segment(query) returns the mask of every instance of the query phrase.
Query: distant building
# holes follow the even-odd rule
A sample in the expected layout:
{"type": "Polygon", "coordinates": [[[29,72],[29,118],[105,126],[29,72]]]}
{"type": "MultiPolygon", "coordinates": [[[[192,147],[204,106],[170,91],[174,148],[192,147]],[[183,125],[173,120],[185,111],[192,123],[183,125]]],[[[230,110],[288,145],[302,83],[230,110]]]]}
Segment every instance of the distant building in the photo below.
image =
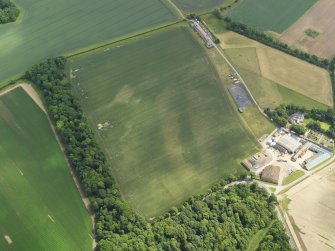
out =
{"type": "Polygon", "coordinates": [[[306,170],[310,170],[315,167],[317,166],[332,156],[332,153],[314,144],[310,144],[312,145],[308,149],[316,153],[310,158],[305,161],[304,166],[306,170]]]}
{"type": "Polygon", "coordinates": [[[287,152],[291,153],[291,154],[296,152],[301,146],[302,145],[298,140],[294,138],[289,135],[285,135],[279,139],[274,147],[280,151],[283,152],[287,151],[287,152]]]}
{"type": "Polygon", "coordinates": [[[191,26],[199,35],[204,41],[207,48],[212,48],[214,46],[213,43],[211,36],[208,33],[198,22],[197,20],[192,20],[191,22],[191,26]]]}
{"type": "Polygon", "coordinates": [[[273,166],[271,165],[266,167],[265,167],[260,176],[261,180],[268,182],[269,182],[273,183],[278,184],[279,182],[281,171],[281,167],[277,166],[273,166]]]}
{"type": "Polygon", "coordinates": [[[329,152],[325,152],[323,153],[319,152],[309,159],[305,161],[305,166],[304,166],[306,170],[310,170],[315,167],[317,166],[332,156],[331,155],[329,152]]]}
{"type": "Polygon", "coordinates": [[[298,124],[298,125],[303,123],[304,121],[304,114],[300,112],[299,112],[292,114],[289,118],[289,122],[292,124],[298,124]]]}
{"type": "Polygon", "coordinates": [[[252,169],[253,165],[249,160],[244,160],[241,164],[248,170],[250,171],[252,169]]]}

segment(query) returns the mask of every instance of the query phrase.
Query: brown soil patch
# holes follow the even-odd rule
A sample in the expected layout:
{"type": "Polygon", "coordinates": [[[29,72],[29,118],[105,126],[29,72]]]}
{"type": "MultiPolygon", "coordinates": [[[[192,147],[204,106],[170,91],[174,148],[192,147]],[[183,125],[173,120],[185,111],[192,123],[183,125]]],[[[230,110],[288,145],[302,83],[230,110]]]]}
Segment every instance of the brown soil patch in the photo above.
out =
{"type": "Polygon", "coordinates": [[[133,90],[130,86],[126,85],[117,93],[117,94],[115,98],[116,103],[117,102],[124,103],[128,103],[130,98],[134,95],[134,91],[133,90]]]}
{"type": "Polygon", "coordinates": [[[335,48],[334,44],[335,36],[335,0],[319,0],[312,8],[309,12],[308,12],[292,26],[285,32],[281,38],[282,41],[292,46],[296,47],[309,53],[314,54],[320,57],[325,58],[331,58],[335,56],[335,48]],[[309,37],[304,33],[307,29],[311,29],[321,32],[315,39],[309,37]]]}
{"type": "Polygon", "coordinates": [[[5,239],[9,245],[13,243],[12,238],[11,240],[10,236],[6,235],[4,237],[5,239]]]}

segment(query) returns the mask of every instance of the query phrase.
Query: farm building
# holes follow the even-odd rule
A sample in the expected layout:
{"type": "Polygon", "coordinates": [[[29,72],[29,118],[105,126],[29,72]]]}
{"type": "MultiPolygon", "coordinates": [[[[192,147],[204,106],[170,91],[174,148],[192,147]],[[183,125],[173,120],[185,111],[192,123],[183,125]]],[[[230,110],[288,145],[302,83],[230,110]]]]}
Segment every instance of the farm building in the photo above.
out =
{"type": "Polygon", "coordinates": [[[273,166],[271,165],[266,167],[265,167],[260,176],[261,180],[268,182],[269,182],[273,183],[278,184],[279,182],[281,171],[281,167],[277,166],[273,166]]]}
{"type": "Polygon", "coordinates": [[[320,164],[326,160],[331,157],[331,153],[327,152],[319,152],[312,157],[305,161],[305,166],[304,166],[306,170],[310,170],[320,164]]]}
{"type": "Polygon", "coordinates": [[[211,37],[201,26],[197,20],[192,20],[191,22],[191,26],[199,35],[204,41],[207,48],[209,48],[213,47],[213,43],[211,37]]]}
{"type": "Polygon", "coordinates": [[[279,151],[284,152],[286,151],[290,153],[294,153],[299,149],[302,144],[296,139],[292,137],[289,135],[285,135],[279,139],[274,147],[279,150],[279,151]]]}
{"type": "Polygon", "coordinates": [[[300,112],[299,112],[292,114],[289,118],[289,122],[293,124],[302,124],[304,121],[304,114],[300,112]]]}
{"type": "Polygon", "coordinates": [[[248,170],[250,171],[252,169],[253,165],[249,160],[245,160],[241,163],[242,165],[243,166],[248,170]]]}

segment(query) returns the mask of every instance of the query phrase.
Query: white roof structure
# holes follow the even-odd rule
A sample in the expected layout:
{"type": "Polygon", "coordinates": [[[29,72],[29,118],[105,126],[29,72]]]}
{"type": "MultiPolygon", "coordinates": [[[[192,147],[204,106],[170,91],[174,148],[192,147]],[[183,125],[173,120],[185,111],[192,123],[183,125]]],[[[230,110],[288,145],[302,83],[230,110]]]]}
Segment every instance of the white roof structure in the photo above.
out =
{"type": "Polygon", "coordinates": [[[300,112],[298,112],[293,114],[292,114],[289,119],[289,120],[291,123],[295,123],[299,124],[303,123],[304,119],[304,114],[300,112]]]}
{"type": "Polygon", "coordinates": [[[288,135],[285,135],[279,139],[277,143],[280,146],[284,148],[289,152],[291,153],[295,153],[302,144],[299,141],[292,137],[288,135]]]}

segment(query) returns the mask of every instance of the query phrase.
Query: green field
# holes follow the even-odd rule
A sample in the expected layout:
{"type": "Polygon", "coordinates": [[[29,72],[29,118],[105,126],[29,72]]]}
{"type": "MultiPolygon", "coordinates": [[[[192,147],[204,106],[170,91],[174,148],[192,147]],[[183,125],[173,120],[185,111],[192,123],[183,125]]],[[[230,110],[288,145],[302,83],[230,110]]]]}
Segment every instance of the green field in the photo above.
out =
{"type": "Polygon", "coordinates": [[[91,221],[70,174],[66,162],[47,120],[46,116],[22,89],[18,88],[11,92],[0,97],[0,136],[1,140],[0,151],[0,157],[1,161],[0,170],[0,250],[91,250],[92,246],[91,231],[91,221]],[[12,244],[8,244],[4,237],[6,234],[11,238],[12,244]]]}
{"type": "Polygon", "coordinates": [[[246,124],[254,134],[256,138],[260,139],[263,135],[267,135],[271,133],[276,128],[274,124],[269,121],[266,117],[261,114],[260,113],[256,106],[249,106],[251,107],[246,107],[245,106],[244,111],[241,115],[244,120],[245,120],[246,124]]]}
{"type": "Polygon", "coordinates": [[[304,172],[300,170],[297,170],[295,171],[291,174],[285,178],[284,179],[282,183],[283,187],[285,185],[287,185],[291,183],[301,177],[305,174],[304,172]]]}
{"type": "Polygon", "coordinates": [[[223,3],[227,1],[225,0],[171,0],[182,10],[188,12],[198,12],[207,11],[224,4],[223,3]]]}
{"type": "Polygon", "coordinates": [[[176,20],[176,16],[164,0],[136,0],[131,1],[119,0],[101,0],[97,1],[81,0],[60,0],[56,1],[48,0],[39,1],[35,0],[16,0],[17,4],[23,9],[22,17],[19,22],[0,26],[0,84],[16,75],[20,74],[36,63],[38,63],[48,57],[61,55],[65,53],[69,53],[84,48],[105,43],[129,34],[142,31],[148,28],[152,27],[176,20]]]}
{"type": "Polygon", "coordinates": [[[234,111],[223,96],[222,86],[215,71],[204,50],[189,30],[183,27],[161,32],[153,33],[148,37],[115,46],[101,49],[69,59],[69,65],[76,77],[71,79],[85,112],[111,162],[114,176],[120,187],[124,197],[135,209],[147,217],[155,216],[192,195],[206,188],[221,177],[244,172],[238,161],[257,150],[258,146],[253,137],[246,133],[234,111]],[[98,130],[96,125],[106,123],[106,128],[98,130]]]}
{"type": "MultiPolygon", "coordinates": [[[[330,129],[331,125],[330,124],[326,122],[318,121],[320,124],[322,129],[326,131],[330,129]]],[[[306,125],[309,124],[311,122],[315,122],[315,120],[311,118],[307,118],[309,119],[305,119],[303,123],[304,126],[308,126],[306,125]]]]}
{"type": "Polygon", "coordinates": [[[306,108],[311,109],[315,108],[322,109],[327,109],[327,106],[298,93],[259,75],[249,70],[237,67],[239,72],[245,81],[249,89],[261,107],[266,108],[275,108],[282,104],[293,104],[306,107],[306,108]]]}
{"type": "Polygon", "coordinates": [[[304,14],[317,0],[248,0],[241,0],[240,4],[230,12],[230,16],[231,16],[233,20],[247,25],[259,31],[273,31],[278,33],[282,33],[284,31],[288,28],[304,14]]]}
{"type": "MultiPolygon", "coordinates": [[[[260,50],[259,48],[251,47],[246,47],[244,48],[237,48],[225,49],[226,54],[234,65],[243,78],[254,97],[262,108],[274,108],[282,104],[296,104],[310,109],[314,108],[327,109],[326,105],[312,99],[263,76],[266,72],[261,69],[260,63],[264,63],[259,60],[260,50]]],[[[289,69],[286,69],[284,64],[281,66],[283,74],[281,76],[284,81],[290,81],[294,84],[300,85],[300,81],[297,80],[301,78],[298,74],[303,73],[295,69],[298,76],[296,81],[294,74],[288,75],[287,73],[289,69]]],[[[321,91],[320,94],[314,92],[312,95],[321,100],[322,95],[321,91]]],[[[321,88],[320,83],[315,82],[319,87],[319,91],[321,88]]],[[[305,74],[314,74],[309,72],[305,74]]],[[[291,85],[293,89],[296,86],[291,85]]],[[[312,82],[308,83],[312,86],[312,82]]],[[[305,77],[307,81],[309,78],[305,77]]],[[[304,67],[300,70],[303,71],[304,67]]]]}

